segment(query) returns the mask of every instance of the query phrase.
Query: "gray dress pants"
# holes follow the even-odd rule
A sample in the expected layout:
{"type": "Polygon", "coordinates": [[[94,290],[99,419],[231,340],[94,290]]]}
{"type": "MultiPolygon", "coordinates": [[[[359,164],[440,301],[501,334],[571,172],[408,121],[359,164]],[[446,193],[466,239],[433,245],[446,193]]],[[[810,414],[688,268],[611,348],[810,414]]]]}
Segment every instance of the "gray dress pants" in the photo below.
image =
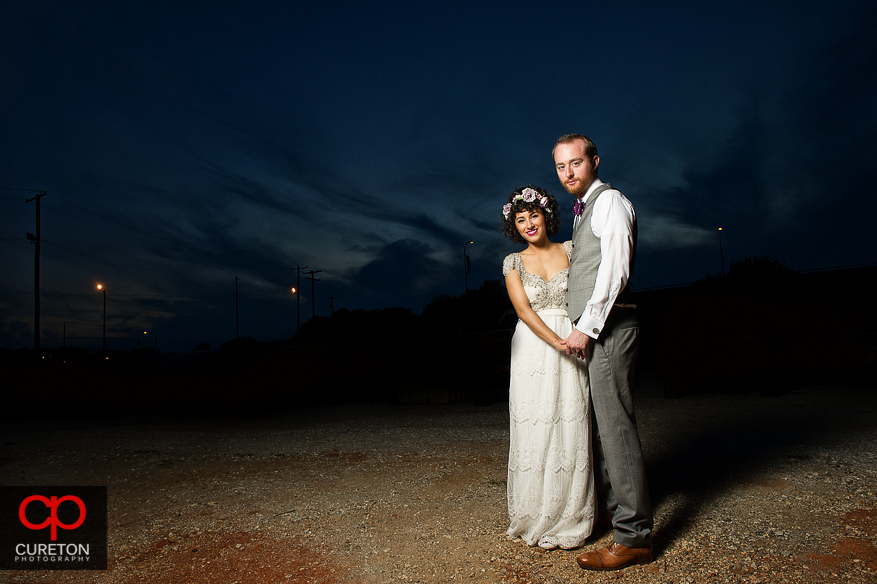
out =
{"type": "Polygon", "coordinates": [[[592,437],[596,493],[598,500],[598,511],[608,513],[612,518],[616,532],[613,538],[616,542],[629,547],[641,547],[648,544],[653,525],[652,509],[645,472],[644,461],[635,416],[633,400],[634,363],[637,355],[639,325],[634,309],[615,307],[610,313],[599,339],[592,343],[592,353],[588,362],[592,411],[592,437]]]}

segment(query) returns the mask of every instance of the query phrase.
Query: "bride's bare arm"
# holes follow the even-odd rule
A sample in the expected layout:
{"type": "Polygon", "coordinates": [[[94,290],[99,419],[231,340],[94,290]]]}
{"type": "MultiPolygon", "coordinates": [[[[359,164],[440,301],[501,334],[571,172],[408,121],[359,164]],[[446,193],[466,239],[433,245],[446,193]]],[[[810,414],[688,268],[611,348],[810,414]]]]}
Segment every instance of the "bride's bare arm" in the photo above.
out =
{"type": "Polygon", "coordinates": [[[524,289],[520,276],[516,270],[512,270],[506,277],[506,287],[514,308],[518,316],[528,327],[532,332],[559,351],[566,352],[565,341],[552,331],[532,308],[524,289]]]}

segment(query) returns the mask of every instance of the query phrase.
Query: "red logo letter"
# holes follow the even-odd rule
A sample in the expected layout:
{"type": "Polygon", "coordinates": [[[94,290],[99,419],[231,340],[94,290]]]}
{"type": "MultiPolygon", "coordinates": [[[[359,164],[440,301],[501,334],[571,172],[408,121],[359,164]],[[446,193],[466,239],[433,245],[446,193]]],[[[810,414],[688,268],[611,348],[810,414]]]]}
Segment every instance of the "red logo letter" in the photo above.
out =
{"type": "Polygon", "coordinates": [[[36,495],[25,498],[19,508],[19,517],[23,525],[28,528],[34,530],[39,530],[51,525],[51,541],[57,540],[57,527],[68,530],[76,529],[83,524],[86,514],[86,509],[84,503],[80,498],[70,495],[59,498],[52,496],[51,499],[39,495],[36,495]],[[65,524],[60,522],[57,517],[57,509],[61,502],[70,500],[76,503],[79,508],[80,513],[78,521],[71,525],[65,524]],[[28,505],[31,501],[41,501],[50,511],[50,516],[42,523],[35,525],[29,522],[25,515],[25,511],[28,505]]]}

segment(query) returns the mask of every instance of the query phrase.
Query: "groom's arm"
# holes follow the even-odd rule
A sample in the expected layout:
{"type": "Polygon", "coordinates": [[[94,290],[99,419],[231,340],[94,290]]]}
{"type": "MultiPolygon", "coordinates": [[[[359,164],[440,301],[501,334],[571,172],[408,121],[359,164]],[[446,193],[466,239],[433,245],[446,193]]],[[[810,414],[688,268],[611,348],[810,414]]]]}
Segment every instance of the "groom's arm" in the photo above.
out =
{"type": "Polygon", "coordinates": [[[614,189],[603,192],[595,203],[592,215],[591,226],[592,232],[600,239],[601,251],[601,261],[596,278],[594,291],[575,327],[577,331],[590,338],[597,339],[604,326],[618,295],[628,283],[634,242],[633,237],[635,214],[632,204],[618,191],[614,189]]]}

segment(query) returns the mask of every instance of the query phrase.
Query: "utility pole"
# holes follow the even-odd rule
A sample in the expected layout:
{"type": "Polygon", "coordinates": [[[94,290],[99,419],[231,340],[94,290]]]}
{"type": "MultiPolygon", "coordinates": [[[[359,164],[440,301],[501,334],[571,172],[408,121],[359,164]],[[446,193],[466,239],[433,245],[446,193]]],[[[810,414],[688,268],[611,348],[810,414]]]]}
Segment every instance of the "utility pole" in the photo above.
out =
{"type": "Polygon", "coordinates": [[[35,358],[39,363],[41,349],[40,344],[40,253],[41,231],[40,206],[40,199],[46,195],[46,191],[41,191],[31,199],[26,199],[26,204],[32,201],[36,201],[36,235],[27,234],[27,238],[35,244],[35,278],[34,289],[35,301],[34,305],[35,309],[34,326],[34,352],[35,358]]]}
{"type": "Polygon", "coordinates": [[[338,297],[332,296],[331,295],[328,299],[330,307],[331,314],[334,315],[334,300],[338,297]]]}
{"type": "Polygon", "coordinates": [[[297,264],[297,267],[290,269],[297,272],[296,296],[297,304],[297,324],[296,331],[297,333],[300,327],[301,313],[300,308],[301,288],[300,281],[301,271],[309,266],[301,266],[297,264]]]}
{"type": "Polygon", "coordinates": [[[106,333],[106,287],[102,284],[98,284],[96,288],[102,291],[103,299],[103,339],[102,346],[103,356],[106,357],[107,350],[106,333]]]}
{"type": "Polygon", "coordinates": [[[239,295],[238,290],[238,285],[239,277],[235,276],[235,296],[236,318],[236,339],[240,338],[239,337],[239,310],[238,299],[239,295]]]}
{"type": "Polygon", "coordinates": [[[311,270],[310,272],[306,272],[307,275],[311,275],[306,279],[310,279],[312,282],[312,320],[315,316],[315,282],[320,280],[314,275],[323,271],[321,270],[311,270]]]}

